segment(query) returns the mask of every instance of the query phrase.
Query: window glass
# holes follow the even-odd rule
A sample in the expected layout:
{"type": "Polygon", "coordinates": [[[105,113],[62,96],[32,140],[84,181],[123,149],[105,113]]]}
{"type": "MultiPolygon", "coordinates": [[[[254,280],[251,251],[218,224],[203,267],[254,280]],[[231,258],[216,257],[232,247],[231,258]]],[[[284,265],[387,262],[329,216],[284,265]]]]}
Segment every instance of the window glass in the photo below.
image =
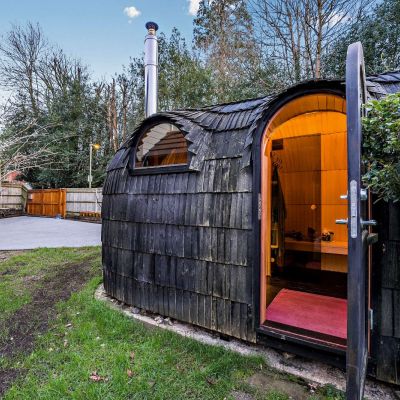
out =
{"type": "Polygon", "coordinates": [[[135,165],[137,167],[155,167],[187,164],[188,158],[187,151],[187,143],[185,138],[181,131],[174,125],[167,123],[163,123],[153,127],[142,136],[137,147],[135,165]]]}

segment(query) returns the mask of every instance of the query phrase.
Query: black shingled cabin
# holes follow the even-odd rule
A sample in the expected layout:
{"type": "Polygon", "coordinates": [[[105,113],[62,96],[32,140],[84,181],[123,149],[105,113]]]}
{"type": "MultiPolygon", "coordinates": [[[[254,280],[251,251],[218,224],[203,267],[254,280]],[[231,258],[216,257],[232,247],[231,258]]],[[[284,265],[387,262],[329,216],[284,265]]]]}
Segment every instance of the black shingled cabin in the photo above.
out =
{"type": "MultiPolygon", "coordinates": [[[[103,192],[102,229],[104,286],[110,296],[130,305],[250,342],[258,342],[287,351],[322,359],[344,367],[347,350],[348,392],[359,390],[368,358],[368,373],[387,382],[400,383],[400,215],[398,206],[363,201],[356,188],[360,145],[358,135],[360,110],[358,100],[362,94],[362,75],[356,65],[349,70],[345,81],[323,80],[301,83],[278,94],[250,100],[201,108],[157,113],[142,121],[109,164],[103,192]],[[373,230],[379,234],[378,244],[369,247],[364,256],[359,251],[363,226],[357,227],[354,211],[363,212],[362,203],[368,204],[369,212],[379,223],[373,230]],[[335,220],[348,217],[355,226],[338,225],[335,220]],[[348,190],[349,198],[340,198],[348,190]]],[[[365,82],[368,98],[377,98],[400,91],[400,73],[394,72],[369,77],[365,82]]],[[[369,229],[368,241],[374,242],[376,238],[369,229]]]]}

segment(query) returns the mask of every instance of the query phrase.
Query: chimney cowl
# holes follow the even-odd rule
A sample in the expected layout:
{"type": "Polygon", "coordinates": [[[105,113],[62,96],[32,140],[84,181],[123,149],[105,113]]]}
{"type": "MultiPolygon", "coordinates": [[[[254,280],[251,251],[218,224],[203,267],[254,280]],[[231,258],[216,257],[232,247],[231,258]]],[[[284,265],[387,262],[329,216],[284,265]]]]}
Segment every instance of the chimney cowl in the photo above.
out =
{"type": "Polygon", "coordinates": [[[145,26],[148,31],[153,30],[156,32],[157,30],[158,32],[158,28],[159,28],[157,23],[150,21],[146,23],[145,26]]]}

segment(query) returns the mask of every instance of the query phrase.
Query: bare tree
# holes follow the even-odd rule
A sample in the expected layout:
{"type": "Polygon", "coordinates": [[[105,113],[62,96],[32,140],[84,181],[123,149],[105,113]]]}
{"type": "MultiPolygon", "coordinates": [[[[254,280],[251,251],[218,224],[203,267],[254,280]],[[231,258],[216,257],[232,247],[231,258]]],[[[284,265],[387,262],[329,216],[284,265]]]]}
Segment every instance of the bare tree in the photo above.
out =
{"type": "Polygon", "coordinates": [[[197,48],[204,53],[207,64],[212,70],[218,84],[215,89],[218,101],[226,101],[229,92],[233,92],[255,68],[259,61],[258,57],[259,53],[253,35],[253,22],[245,0],[200,0],[199,9],[194,22],[194,42],[197,48]]]}
{"type": "Polygon", "coordinates": [[[125,142],[127,135],[127,131],[128,109],[131,102],[131,95],[130,91],[131,87],[130,83],[125,74],[122,74],[117,77],[118,86],[121,100],[120,101],[120,108],[119,117],[121,129],[121,136],[122,142],[125,142]]]}
{"type": "Polygon", "coordinates": [[[116,85],[115,80],[113,77],[111,84],[108,85],[107,90],[107,125],[109,136],[110,145],[114,150],[115,153],[118,150],[119,146],[118,130],[117,121],[117,108],[116,89],[116,85]]]}
{"type": "Polygon", "coordinates": [[[19,26],[14,26],[0,43],[0,68],[1,72],[0,79],[0,83],[6,88],[12,90],[18,89],[20,95],[26,95],[29,99],[34,116],[37,117],[39,109],[39,85],[37,77],[37,70],[41,54],[48,45],[39,26],[28,23],[25,29],[19,26]]]}
{"type": "Polygon", "coordinates": [[[324,69],[321,59],[330,49],[336,38],[340,36],[351,24],[357,21],[370,10],[374,1],[360,0],[351,1],[347,0],[250,0],[253,17],[259,24],[259,40],[264,52],[281,66],[290,83],[312,78],[318,79],[323,77],[324,69]]]}
{"type": "Polygon", "coordinates": [[[18,172],[22,173],[28,170],[45,167],[51,165],[55,168],[54,161],[54,157],[55,153],[52,149],[52,145],[55,141],[47,140],[43,140],[47,135],[48,129],[54,127],[54,125],[41,126],[34,120],[29,124],[16,135],[12,135],[8,136],[4,131],[0,133],[0,183],[4,180],[5,176],[11,172],[18,172]],[[32,143],[36,144],[32,151],[32,143]],[[38,147],[37,143],[42,143],[38,147]],[[26,151],[28,147],[31,151],[26,151]]]}
{"type": "Polygon", "coordinates": [[[36,69],[38,84],[38,94],[47,102],[59,93],[66,93],[69,87],[74,80],[79,80],[81,73],[87,69],[77,60],[68,58],[62,50],[55,47],[49,47],[41,56],[36,69]]]}

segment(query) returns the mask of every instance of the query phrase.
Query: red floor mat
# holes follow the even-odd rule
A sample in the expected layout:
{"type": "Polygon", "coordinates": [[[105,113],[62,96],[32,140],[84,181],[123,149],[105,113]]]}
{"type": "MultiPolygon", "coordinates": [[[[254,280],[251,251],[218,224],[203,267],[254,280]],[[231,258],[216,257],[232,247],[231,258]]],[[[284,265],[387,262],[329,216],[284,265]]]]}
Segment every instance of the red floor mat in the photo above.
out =
{"type": "Polygon", "coordinates": [[[287,325],[294,327],[329,335],[344,339],[347,339],[347,301],[343,299],[320,295],[286,289],[282,289],[267,308],[267,313],[266,317],[267,321],[271,321],[287,325]]]}

